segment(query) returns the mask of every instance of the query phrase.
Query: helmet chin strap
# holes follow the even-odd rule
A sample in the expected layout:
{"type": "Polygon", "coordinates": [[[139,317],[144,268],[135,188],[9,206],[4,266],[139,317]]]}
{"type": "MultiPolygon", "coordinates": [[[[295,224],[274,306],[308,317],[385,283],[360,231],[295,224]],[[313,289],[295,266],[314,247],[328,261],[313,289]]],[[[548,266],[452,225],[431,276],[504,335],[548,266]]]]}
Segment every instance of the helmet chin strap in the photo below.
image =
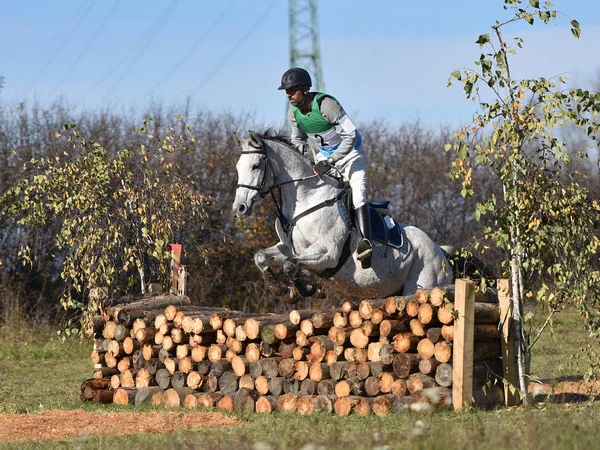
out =
{"type": "Polygon", "coordinates": [[[309,91],[305,92],[303,92],[303,99],[299,109],[304,112],[305,108],[308,105],[306,104],[310,105],[309,98],[309,91]]]}

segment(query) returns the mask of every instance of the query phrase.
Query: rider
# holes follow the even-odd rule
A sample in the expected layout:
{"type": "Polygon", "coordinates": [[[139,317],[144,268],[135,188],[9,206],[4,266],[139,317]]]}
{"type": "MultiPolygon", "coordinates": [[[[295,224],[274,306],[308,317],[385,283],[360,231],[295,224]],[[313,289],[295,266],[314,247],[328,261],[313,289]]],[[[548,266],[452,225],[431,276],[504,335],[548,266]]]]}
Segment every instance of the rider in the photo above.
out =
{"type": "Polygon", "coordinates": [[[310,74],[301,68],[292,68],[284,72],[279,90],[285,90],[291,106],[288,112],[288,118],[291,125],[291,141],[305,157],[310,150],[309,143],[318,148],[317,162],[313,167],[314,174],[323,175],[334,166],[342,175],[344,181],[348,181],[352,190],[352,201],[357,220],[357,224],[362,235],[356,250],[357,259],[363,262],[363,267],[369,267],[372,253],[370,215],[366,192],[366,169],[364,157],[361,147],[362,138],[355,125],[335,98],[324,93],[308,91],[312,85],[310,74]]]}

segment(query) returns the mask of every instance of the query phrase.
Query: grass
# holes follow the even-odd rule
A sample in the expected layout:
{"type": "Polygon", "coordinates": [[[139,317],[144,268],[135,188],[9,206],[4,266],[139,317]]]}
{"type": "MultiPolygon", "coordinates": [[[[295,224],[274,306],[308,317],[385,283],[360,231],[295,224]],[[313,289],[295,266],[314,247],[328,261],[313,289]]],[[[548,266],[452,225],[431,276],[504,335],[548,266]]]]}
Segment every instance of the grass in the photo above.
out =
{"type": "MultiPolygon", "coordinates": [[[[444,412],[428,416],[412,414],[372,417],[317,415],[309,417],[277,414],[271,415],[233,414],[241,420],[241,426],[224,429],[208,429],[173,433],[111,436],[93,436],[86,438],[9,444],[6,448],[80,448],[84,449],[127,448],[228,449],[381,449],[476,449],[483,448],[506,449],[595,449],[600,433],[597,424],[600,413],[600,403],[588,402],[580,404],[553,404],[489,411],[444,412]]],[[[111,411],[135,411],[134,407],[82,404],[78,399],[80,383],[91,375],[92,367],[89,357],[91,342],[49,340],[49,330],[39,330],[36,334],[21,328],[13,332],[0,329],[0,413],[26,413],[49,409],[76,409],[111,411]]],[[[555,319],[554,336],[546,333],[534,348],[532,371],[534,376],[545,379],[581,375],[586,365],[575,366],[571,357],[586,336],[576,313],[562,313],[555,319]]]]}
{"type": "Polygon", "coordinates": [[[83,380],[90,377],[93,370],[90,358],[92,342],[73,339],[64,342],[57,337],[56,333],[47,328],[35,329],[20,324],[13,332],[4,328],[0,330],[0,400],[0,413],[30,413],[46,409],[63,408],[76,408],[81,406],[79,399],[79,388],[83,380]]]}
{"type": "MultiPolygon", "coordinates": [[[[567,310],[556,314],[553,319],[553,326],[545,331],[532,349],[532,361],[531,374],[533,378],[546,379],[555,379],[573,376],[580,376],[588,369],[590,361],[586,354],[577,352],[585,343],[590,342],[583,327],[583,318],[576,312],[567,310]]],[[[541,322],[542,317],[537,322],[541,322]]]]}

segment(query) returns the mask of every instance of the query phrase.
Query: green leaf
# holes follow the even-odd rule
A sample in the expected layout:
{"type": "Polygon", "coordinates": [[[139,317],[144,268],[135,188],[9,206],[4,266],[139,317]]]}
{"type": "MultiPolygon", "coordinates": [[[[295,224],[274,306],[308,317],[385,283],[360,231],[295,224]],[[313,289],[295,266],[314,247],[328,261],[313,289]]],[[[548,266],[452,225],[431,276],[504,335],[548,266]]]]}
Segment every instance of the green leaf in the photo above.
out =
{"type": "Polygon", "coordinates": [[[531,25],[534,23],[534,19],[532,14],[526,13],[523,16],[524,20],[531,25]]]}
{"type": "Polygon", "coordinates": [[[492,63],[490,60],[486,59],[481,62],[482,66],[483,73],[485,74],[490,72],[492,67],[492,63]]]}
{"type": "Polygon", "coordinates": [[[475,42],[481,46],[485,45],[485,44],[490,42],[490,35],[486,33],[487,34],[481,34],[475,42]]]}
{"type": "Polygon", "coordinates": [[[570,23],[572,27],[571,30],[572,34],[577,38],[579,38],[581,33],[580,28],[578,21],[574,20],[573,19],[570,23]]]}

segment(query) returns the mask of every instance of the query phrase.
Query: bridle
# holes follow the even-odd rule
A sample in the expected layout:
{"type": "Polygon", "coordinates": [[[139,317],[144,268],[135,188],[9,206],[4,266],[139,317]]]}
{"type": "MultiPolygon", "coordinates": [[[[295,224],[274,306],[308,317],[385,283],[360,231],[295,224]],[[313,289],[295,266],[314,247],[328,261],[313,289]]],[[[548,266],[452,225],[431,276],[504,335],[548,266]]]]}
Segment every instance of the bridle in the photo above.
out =
{"type": "Polygon", "coordinates": [[[258,191],[258,195],[263,199],[267,194],[272,193],[274,186],[272,186],[265,191],[265,187],[269,169],[270,169],[273,175],[273,179],[275,180],[275,175],[274,170],[270,161],[267,155],[266,149],[264,144],[261,140],[261,147],[255,150],[245,151],[241,151],[242,155],[251,154],[259,154],[265,156],[265,169],[262,178],[257,186],[242,184],[237,184],[236,189],[241,187],[246,188],[252,190],[258,191]]]}
{"type": "Polygon", "coordinates": [[[276,183],[275,172],[272,163],[268,157],[264,141],[261,138],[261,146],[260,148],[250,144],[256,150],[242,151],[242,155],[249,154],[257,154],[265,156],[265,168],[262,179],[257,186],[241,184],[237,184],[236,189],[240,187],[258,191],[258,195],[263,198],[270,193],[277,210],[276,214],[280,221],[286,233],[293,227],[298,219],[311,213],[340,199],[342,194],[340,193],[337,197],[326,200],[318,204],[299,214],[290,220],[287,219],[283,213],[281,201],[282,195],[281,190],[281,186],[292,183],[304,181],[319,177],[319,175],[314,175],[297,179],[288,180],[284,182],[276,183]],[[274,184],[265,190],[269,169],[271,171],[274,184]],[[273,192],[277,188],[279,195],[279,202],[273,192]]]}
{"type": "Polygon", "coordinates": [[[280,187],[287,184],[308,180],[318,177],[318,175],[314,175],[297,179],[294,179],[279,183],[275,183],[275,172],[272,163],[268,157],[264,141],[261,140],[261,146],[260,148],[252,146],[257,150],[241,151],[242,155],[251,154],[257,154],[265,156],[265,164],[266,164],[262,179],[257,186],[241,184],[236,184],[236,189],[240,187],[258,191],[258,195],[263,198],[268,194],[273,195],[273,190],[278,189],[281,195],[280,187]],[[269,169],[271,171],[274,183],[271,187],[265,189],[269,169]]]}

